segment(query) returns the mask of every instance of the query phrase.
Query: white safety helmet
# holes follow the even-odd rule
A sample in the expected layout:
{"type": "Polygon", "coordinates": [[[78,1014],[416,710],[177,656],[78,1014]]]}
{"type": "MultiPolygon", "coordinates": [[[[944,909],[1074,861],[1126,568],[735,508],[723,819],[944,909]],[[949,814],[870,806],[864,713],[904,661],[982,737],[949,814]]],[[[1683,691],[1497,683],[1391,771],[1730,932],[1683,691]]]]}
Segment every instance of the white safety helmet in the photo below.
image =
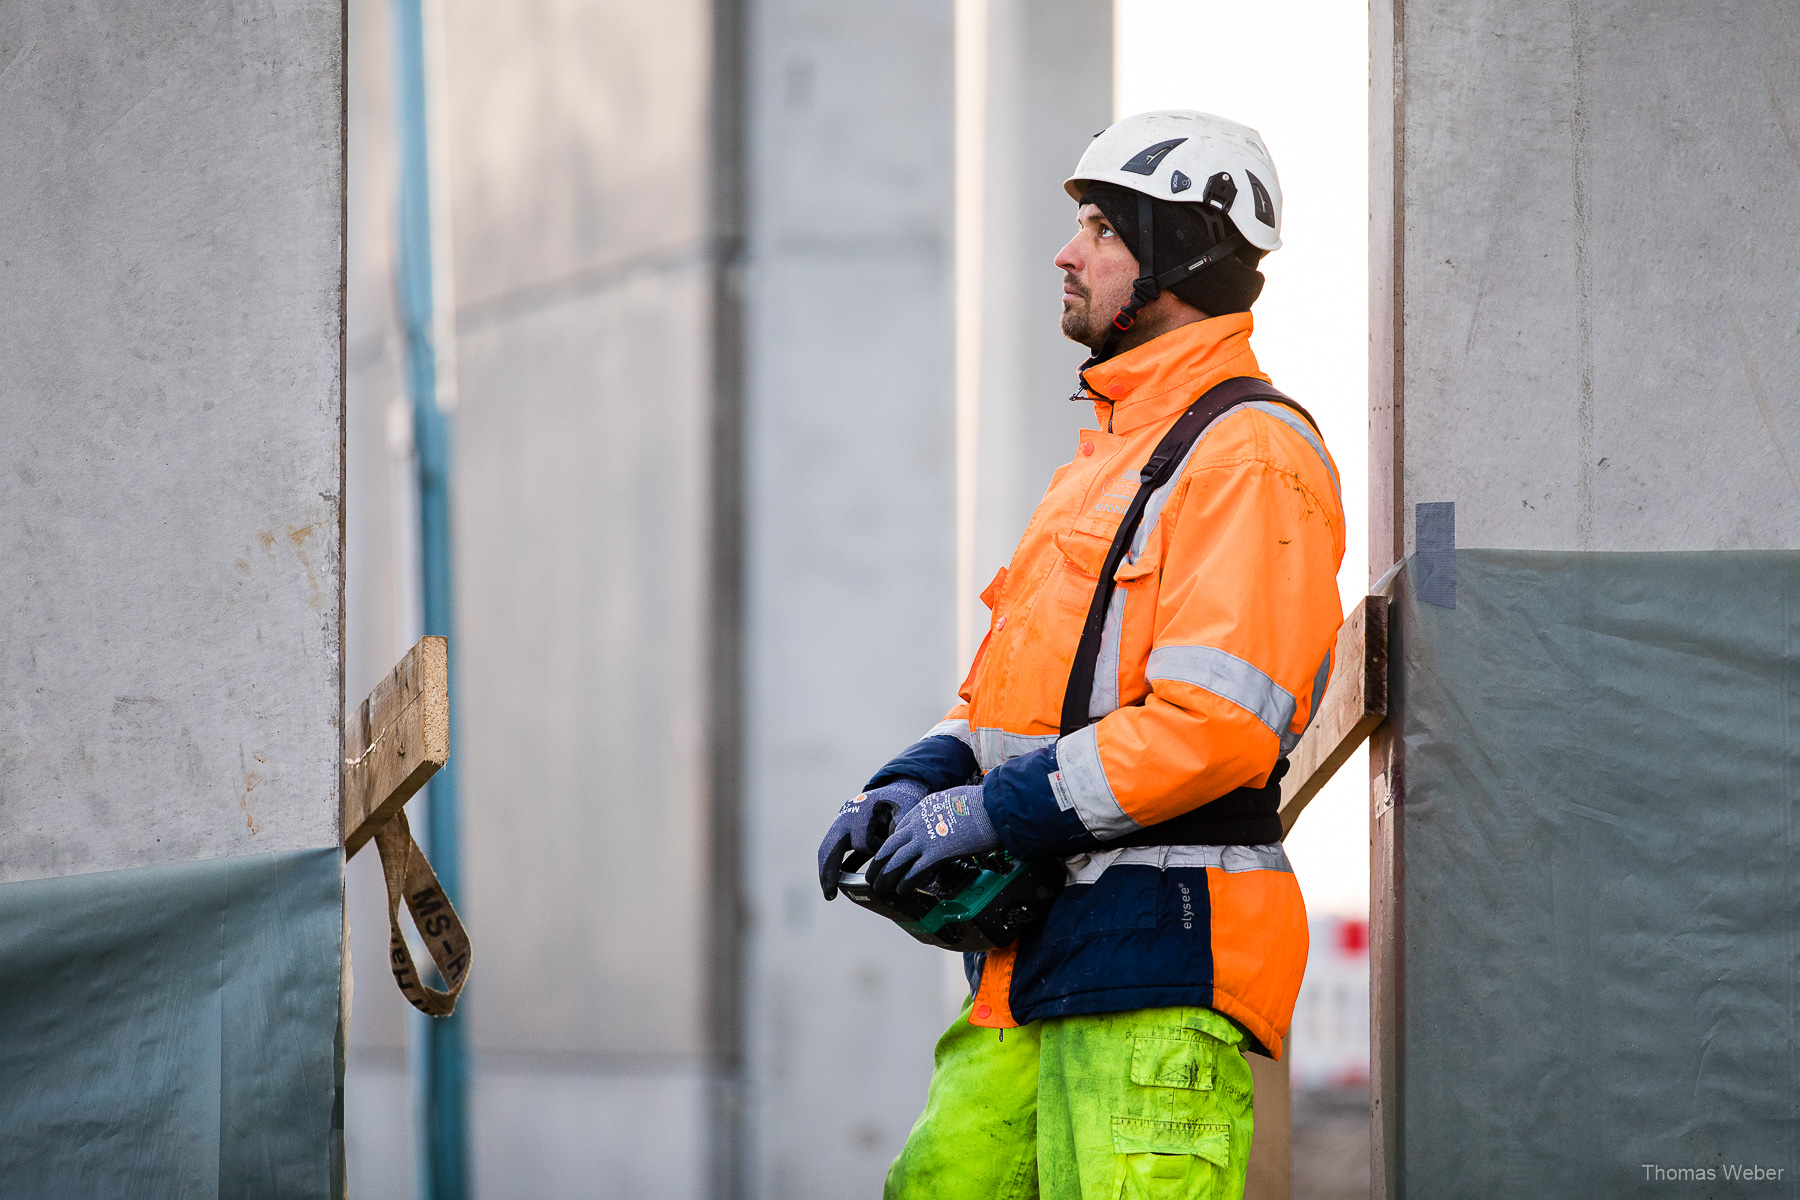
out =
{"type": "Polygon", "coordinates": [[[1081,201],[1092,183],[1108,183],[1138,194],[1138,246],[1134,248],[1140,271],[1131,299],[1115,316],[1105,339],[1082,370],[1111,356],[1145,304],[1248,245],[1265,252],[1280,248],[1281,191],[1275,169],[1259,134],[1251,128],[1211,114],[1189,110],[1165,110],[1126,117],[1096,135],[1064,185],[1071,198],[1081,201]],[[1211,232],[1212,244],[1204,253],[1175,265],[1156,262],[1152,200],[1196,205],[1199,217],[1211,232]]]}
{"type": "Polygon", "coordinates": [[[1089,182],[1107,182],[1166,201],[1204,204],[1226,215],[1246,241],[1264,252],[1279,249],[1282,200],[1277,172],[1258,131],[1219,116],[1192,110],[1169,110],[1133,115],[1114,123],[1093,138],[1064,189],[1079,202],[1089,182]]]}

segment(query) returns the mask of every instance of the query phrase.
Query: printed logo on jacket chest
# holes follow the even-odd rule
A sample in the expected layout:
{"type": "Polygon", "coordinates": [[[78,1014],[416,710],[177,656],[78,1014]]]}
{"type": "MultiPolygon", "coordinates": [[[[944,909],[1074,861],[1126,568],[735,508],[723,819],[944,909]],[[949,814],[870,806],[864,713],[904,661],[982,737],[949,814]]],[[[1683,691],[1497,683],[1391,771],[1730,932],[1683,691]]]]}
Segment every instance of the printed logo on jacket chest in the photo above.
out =
{"type": "Polygon", "coordinates": [[[1126,513],[1141,484],[1138,473],[1134,471],[1113,476],[1107,480],[1100,496],[1090,511],[1095,513],[1108,513],[1122,517],[1126,513]]]}

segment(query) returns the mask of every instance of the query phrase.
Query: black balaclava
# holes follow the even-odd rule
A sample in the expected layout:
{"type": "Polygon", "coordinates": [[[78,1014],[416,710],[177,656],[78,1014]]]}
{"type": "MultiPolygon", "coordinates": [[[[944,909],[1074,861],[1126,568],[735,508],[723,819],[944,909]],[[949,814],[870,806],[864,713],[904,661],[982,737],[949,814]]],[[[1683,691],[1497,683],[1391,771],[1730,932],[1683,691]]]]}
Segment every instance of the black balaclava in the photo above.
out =
{"type": "MultiPolygon", "coordinates": [[[[1265,252],[1247,243],[1235,252],[1169,288],[1178,298],[1212,316],[1249,311],[1262,289],[1265,277],[1255,268],[1265,252]]],[[[1154,257],[1159,271],[1199,256],[1216,243],[1193,204],[1173,202],[1151,197],[1154,257]]],[[[1081,202],[1095,204],[1135,256],[1139,247],[1138,192],[1115,184],[1094,181],[1087,186],[1081,202]]]]}

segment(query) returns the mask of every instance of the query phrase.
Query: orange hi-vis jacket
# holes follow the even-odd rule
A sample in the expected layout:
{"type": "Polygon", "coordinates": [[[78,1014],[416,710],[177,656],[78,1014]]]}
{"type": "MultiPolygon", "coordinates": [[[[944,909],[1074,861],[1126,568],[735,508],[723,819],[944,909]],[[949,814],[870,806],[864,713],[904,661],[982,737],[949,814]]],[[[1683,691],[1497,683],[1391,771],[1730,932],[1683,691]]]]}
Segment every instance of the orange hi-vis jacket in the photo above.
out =
{"type": "Polygon", "coordinates": [[[981,770],[984,802],[1005,847],[1020,858],[1064,857],[1069,881],[1046,919],[1012,946],[970,960],[974,1023],[1002,1028],[1046,1016],[1196,1004],[1222,1011],[1278,1056],[1306,962],[1307,928],[1302,896],[1277,838],[1261,833],[1262,844],[1148,845],[1142,831],[1228,796],[1275,795],[1270,772],[1304,732],[1326,683],[1342,613],[1335,579],[1347,539],[1336,469],[1315,428],[1291,406],[1258,399],[1230,408],[1205,429],[1169,482],[1152,495],[1112,592],[1085,729],[1063,736],[1061,718],[1071,664],[1109,545],[1138,487],[1138,472],[1179,416],[1210,387],[1233,376],[1263,379],[1248,343],[1253,321],[1246,312],[1185,325],[1086,371],[1099,428],[1081,432],[1073,459],[1056,471],[1011,560],[983,594],[992,616],[956,707],[921,741],[876,778],[933,774],[919,763],[948,762],[928,786],[945,787],[981,770]]]}

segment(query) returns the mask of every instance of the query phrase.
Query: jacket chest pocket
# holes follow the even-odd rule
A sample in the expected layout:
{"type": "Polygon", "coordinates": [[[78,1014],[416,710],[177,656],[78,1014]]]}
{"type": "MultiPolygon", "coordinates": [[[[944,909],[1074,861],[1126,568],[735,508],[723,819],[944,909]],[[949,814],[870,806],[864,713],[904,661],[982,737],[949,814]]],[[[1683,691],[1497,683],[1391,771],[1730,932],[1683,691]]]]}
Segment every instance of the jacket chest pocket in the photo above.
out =
{"type": "MultiPolygon", "coordinates": [[[[1110,541],[1078,533],[1058,534],[1054,540],[1063,557],[1050,583],[1050,589],[1064,608],[1085,614],[1094,600],[1100,573],[1110,550],[1110,541]]],[[[1121,585],[1130,585],[1158,572],[1161,557],[1148,545],[1146,551],[1136,562],[1122,561],[1113,573],[1114,583],[1121,585]]]]}
{"type": "Polygon", "coordinates": [[[1086,573],[1070,560],[1065,559],[1058,568],[1053,590],[1059,603],[1065,609],[1084,614],[1088,611],[1093,601],[1098,580],[1096,576],[1086,573]]]}
{"type": "Polygon", "coordinates": [[[1062,558],[1050,583],[1050,589],[1064,608],[1085,614],[1090,608],[1109,548],[1109,542],[1078,533],[1059,533],[1054,540],[1062,558]]]}

